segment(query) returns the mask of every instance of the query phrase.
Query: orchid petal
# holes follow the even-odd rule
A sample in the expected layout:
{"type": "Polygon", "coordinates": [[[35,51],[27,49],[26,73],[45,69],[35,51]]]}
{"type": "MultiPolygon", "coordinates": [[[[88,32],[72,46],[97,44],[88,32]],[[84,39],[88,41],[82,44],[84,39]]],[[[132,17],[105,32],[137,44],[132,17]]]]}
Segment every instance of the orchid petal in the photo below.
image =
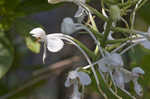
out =
{"type": "Polygon", "coordinates": [[[132,74],[124,71],[122,71],[123,76],[125,84],[126,83],[127,83],[131,81],[133,77],[132,74]]]}
{"type": "Polygon", "coordinates": [[[119,54],[115,53],[114,53],[109,56],[108,57],[109,61],[107,62],[110,62],[110,65],[115,66],[123,66],[124,64],[122,58],[119,54]]]}
{"type": "Polygon", "coordinates": [[[78,76],[82,85],[89,85],[91,83],[91,79],[90,79],[89,75],[84,72],[78,72],[78,75],[80,76],[78,76]]]}
{"type": "Polygon", "coordinates": [[[79,6],[78,9],[75,14],[74,17],[78,17],[77,18],[82,16],[84,13],[85,9],[83,7],[79,6]]]}
{"type": "Polygon", "coordinates": [[[146,40],[146,41],[139,43],[144,46],[144,48],[150,49],[150,41],[146,40]]]}
{"type": "Polygon", "coordinates": [[[144,70],[139,67],[136,67],[132,69],[132,73],[142,74],[143,75],[145,73],[144,70]]]}
{"type": "Polygon", "coordinates": [[[99,67],[98,65],[98,70],[104,72],[108,72],[109,70],[106,64],[100,62],[98,63],[99,67]]]}
{"type": "Polygon", "coordinates": [[[68,76],[71,80],[75,79],[79,76],[77,71],[76,70],[74,71],[69,72],[69,76],[68,76]]]}
{"type": "Polygon", "coordinates": [[[42,28],[38,27],[39,28],[35,28],[29,32],[31,33],[29,34],[32,34],[32,36],[38,38],[38,37],[42,38],[45,37],[46,33],[42,28]]]}
{"type": "Polygon", "coordinates": [[[148,32],[150,32],[150,25],[148,28],[148,32]]]}
{"type": "Polygon", "coordinates": [[[124,79],[123,74],[119,71],[115,71],[113,75],[114,80],[116,84],[119,88],[124,88],[124,79]]]}
{"type": "Polygon", "coordinates": [[[72,95],[71,99],[80,99],[81,95],[80,91],[79,93],[78,83],[74,83],[73,95],[72,95]]]}
{"type": "Polygon", "coordinates": [[[45,63],[46,53],[47,53],[46,46],[46,42],[45,41],[44,46],[43,59],[43,63],[45,63]]]}
{"type": "Polygon", "coordinates": [[[65,82],[65,87],[69,87],[73,84],[70,82],[70,78],[68,76],[65,82]]]}
{"type": "Polygon", "coordinates": [[[142,96],[143,94],[143,87],[142,89],[141,85],[136,82],[134,84],[134,89],[137,94],[137,95],[142,96]]]}

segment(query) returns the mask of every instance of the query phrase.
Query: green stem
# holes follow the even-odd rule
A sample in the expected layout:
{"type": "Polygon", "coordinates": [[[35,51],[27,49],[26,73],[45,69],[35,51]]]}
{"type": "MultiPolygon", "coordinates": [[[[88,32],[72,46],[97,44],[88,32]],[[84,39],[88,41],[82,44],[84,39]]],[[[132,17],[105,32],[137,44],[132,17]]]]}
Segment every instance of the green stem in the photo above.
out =
{"type": "Polygon", "coordinates": [[[108,19],[102,14],[97,10],[93,8],[88,5],[86,5],[95,15],[104,21],[108,21],[108,19]]]}
{"type": "Polygon", "coordinates": [[[73,39],[73,41],[79,45],[88,55],[89,57],[93,59],[94,58],[96,57],[94,53],[82,43],[78,40],[77,39],[73,39]]]}
{"type": "Polygon", "coordinates": [[[112,19],[110,19],[107,21],[107,25],[106,28],[104,32],[104,36],[102,44],[103,47],[105,47],[105,44],[108,36],[111,29],[112,23],[113,22],[112,19]]]}
{"type": "Polygon", "coordinates": [[[137,10],[141,8],[148,0],[144,0],[138,7],[137,10]]]}
{"type": "Polygon", "coordinates": [[[122,39],[111,40],[107,40],[106,43],[108,44],[112,44],[121,43],[129,40],[133,40],[129,38],[124,38],[122,39]]]}
{"type": "Polygon", "coordinates": [[[103,34],[97,31],[90,27],[90,29],[89,27],[90,31],[98,38],[101,39],[104,37],[103,34]]]}
{"type": "Polygon", "coordinates": [[[112,27],[111,30],[117,32],[125,33],[132,34],[141,34],[140,30],[139,32],[137,31],[135,31],[133,30],[120,27],[112,27]]]}

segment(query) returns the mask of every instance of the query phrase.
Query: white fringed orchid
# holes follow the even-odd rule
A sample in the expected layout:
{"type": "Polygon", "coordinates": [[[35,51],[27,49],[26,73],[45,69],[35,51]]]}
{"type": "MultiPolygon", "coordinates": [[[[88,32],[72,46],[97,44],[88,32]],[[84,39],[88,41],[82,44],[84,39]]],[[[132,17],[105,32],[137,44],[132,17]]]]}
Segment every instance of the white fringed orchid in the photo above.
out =
{"type": "Polygon", "coordinates": [[[71,97],[71,99],[80,99],[81,95],[81,93],[80,93],[78,88],[78,84],[81,84],[82,86],[86,86],[90,84],[91,83],[91,79],[90,79],[89,75],[84,72],[80,71],[78,73],[77,69],[78,70],[77,68],[76,70],[69,72],[69,74],[66,81],[65,80],[65,85],[66,87],[70,87],[72,84],[74,88],[73,91],[73,93],[71,97]]]}
{"type": "Polygon", "coordinates": [[[140,68],[140,67],[137,67],[133,68],[131,72],[127,70],[122,68],[120,71],[120,74],[118,75],[116,75],[116,79],[118,78],[122,78],[119,80],[121,80],[120,83],[121,81],[120,85],[123,86],[124,86],[124,84],[129,82],[132,81],[134,85],[134,89],[137,94],[137,95],[142,96],[143,94],[142,90],[143,92],[143,90],[141,86],[138,82],[139,77],[142,75],[144,75],[144,73],[143,69],[140,68]]]}
{"type": "Polygon", "coordinates": [[[124,74],[125,78],[125,81],[126,83],[130,81],[133,81],[134,85],[134,89],[137,94],[137,95],[142,96],[143,94],[142,90],[143,92],[143,90],[141,86],[138,82],[139,77],[142,75],[144,75],[144,73],[143,69],[140,68],[140,67],[137,67],[133,68],[131,73],[129,74],[130,73],[126,74],[128,73],[124,74]]]}
{"type": "Polygon", "coordinates": [[[113,72],[116,73],[114,72],[118,73],[121,67],[122,69],[124,64],[122,58],[118,53],[111,53],[113,54],[108,53],[106,54],[108,55],[103,58],[98,62],[98,67],[99,65],[98,69],[101,75],[103,75],[102,72],[107,73],[109,73],[112,80],[115,86],[116,86],[116,84],[113,75],[114,77],[113,72]]]}
{"type": "Polygon", "coordinates": [[[61,40],[63,39],[58,36],[55,36],[58,34],[50,34],[46,35],[46,33],[43,29],[38,27],[39,28],[36,28],[30,31],[30,34],[34,37],[38,39],[39,41],[44,42],[44,47],[43,60],[44,63],[46,56],[46,46],[47,48],[50,52],[56,52],[60,51],[63,47],[64,46],[64,42],[61,40]]]}
{"type": "Polygon", "coordinates": [[[68,87],[70,87],[73,83],[74,85],[74,80],[78,80],[79,79],[80,84],[84,86],[86,86],[90,84],[91,82],[91,80],[88,74],[84,72],[80,71],[79,72],[76,70],[69,72],[69,74],[66,81],[65,82],[65,86],[68,87]]]}

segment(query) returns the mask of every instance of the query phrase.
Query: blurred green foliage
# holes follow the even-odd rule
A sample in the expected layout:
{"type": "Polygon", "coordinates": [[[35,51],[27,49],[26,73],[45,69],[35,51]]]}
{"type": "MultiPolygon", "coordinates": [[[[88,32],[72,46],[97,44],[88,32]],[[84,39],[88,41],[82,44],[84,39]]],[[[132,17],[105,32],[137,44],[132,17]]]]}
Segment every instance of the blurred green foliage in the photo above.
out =
{"type": "MultiPolygon", "coordinates": [[[[28,20],[26,17],[32,14],[50,10],[60,5],[50,5],[47,0],[0,0],[0,77],[1,81],[0,82],[0,88],[2,88],[2,90],[0,90],[0,96],[1,96],[9,92],[9,87],[7,81],[4,76],[9,70],[11,71],[15,70],[15,67],[19,64],[21,59],[20,54],[26,54],[26,52],[22,50],[20,52],[19,50],[19,46],[15,43],[21,43],[22,45],[25,43],[29,50],[30,50],[35,53],[39,53],[40,51],[40,44],[34,40],[33,40],[29,34],[29,31],[34,28],[37,27],[43,27],[39,23],[28,20]],[[18,39],[18,38],[22,37],[24,41],[19,42],[18,39]],[[1,79],[2,77],[4,78],[3,80],[1,79]]],[[[13,75],[12,75],[13,78],[15,82],[15,79],[13,75]]],[[[10,78],[12,77],[7,77],[10,78]]]]}
{"type": "Polygon", "coordinates": [[[37,42],[33,41],[30,36],[29,33],[30,30],[38,26],[38,27],[42,27],[41,25],[30,20],[25,19],[26,16],[43,11],[47,11],[57,6],[51,5],[47,3],[47,0],[0,0],[0,50],[1,48],[0,57],[0,79],[7,72],[13,63],[14,57],[15,59],[14,55],[17,54],[16,50],[14,49],[15,47],[16,46],[12,43],[17,39],[15,35],[19,35],[24,38],[24,40],[27,46],[32,52],[39,53],[40,51],[40,44],[37,42]],[[12,30],[15,31],[16,34],[13,33],[12,30]],[[10,42],[11,41],[13,42],[10,42]]]}

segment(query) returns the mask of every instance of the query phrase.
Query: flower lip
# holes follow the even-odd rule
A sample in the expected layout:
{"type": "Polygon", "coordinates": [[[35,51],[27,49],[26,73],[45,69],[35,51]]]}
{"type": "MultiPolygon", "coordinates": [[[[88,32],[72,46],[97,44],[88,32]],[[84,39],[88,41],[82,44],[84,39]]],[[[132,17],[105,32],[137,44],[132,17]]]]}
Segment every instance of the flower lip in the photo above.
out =
{"type": "Polygon", "coordinates": [[[63,48],[64,44],[63,40],[58,36],[57,35],[59,34],[48,34],[46,37],[46,39],[47,47],[49,51],[54,53],[59,51],[63,48]]]}

